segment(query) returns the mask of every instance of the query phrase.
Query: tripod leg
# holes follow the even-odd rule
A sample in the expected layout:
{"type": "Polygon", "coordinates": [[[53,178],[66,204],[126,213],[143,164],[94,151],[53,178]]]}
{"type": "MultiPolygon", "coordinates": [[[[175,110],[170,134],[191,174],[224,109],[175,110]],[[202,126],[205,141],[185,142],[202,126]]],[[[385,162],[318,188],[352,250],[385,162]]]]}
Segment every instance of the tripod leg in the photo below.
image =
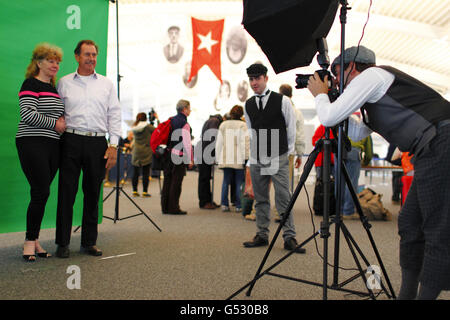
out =
{"type": "Polygon", "coordinates": [[[324,197],[323,202],[323,219],[321,223],[321,238],[323,238],[323,283],[322,287],[323,293],[323,300],[327,300],[328,292],[328,239],[330,235],[329,231],[330,221],[329,223],[330,211],[330,194],[331,159],[332,141],[328,138],[330,138],[330,131],[326,128],[325,135],[326,138],[323,142],[323,163],[322,178],[324,191],[323,192],[324,197]]]}
{"type": "Polygon", "coordinates": [[[276,241],[280,233],[282,228],[286,222],[298,196],[307,179],[309,174],[320,151],[322,147],[322,143],[318,143],[315,148],[311,153],[311,155],[304,167],[304,170],[302,174],[299,182],[294,192],[286,209],[286,213],[282,214],[282,219],[268,248],[259,267],[249,288],[246,294],[247,296],[251,296],[250,295],[255,283],[259,276],[276,241]]]}
{"type": "Polygon", "coordinates": [[[362,208],[357,195],[356,190],[352,184],[347,170],[344,163],[342,165],[343,169],[342,171],[346,182],[355,205],[359,216],[364,228],[365,228],[367,234],[372,247],[377,258],[377,260],[385,278],[392,296],[393,296],[395,300],[395,293],[387,273],[385,267],[378,250],[372,235],[370,231],[371,226],[369,222],[367,217],[363,213],[362,208]]]}
{"type": "Polygon", "coordinates": [[[113,187],[109,194],[103,199],[103,202],[107,200],[110,196],[116,189],[117,188],[113,187]]]}
{"type": "Polygon", "coordinates": [[[213,202],[214,196],[214,174],[215,170],[214,165],[213,163],[211,166],[211,189],[212,187],[211,192],[211,204],[214,204],[214,200],[213,202]]]}
{"type": "MultiPolygon", "coordinates": [[[[263,272],[254,277],[254,279],[249,282],[244,286],[229,297],[225,300],[230,300],[236,296],[245,289],[250,286],[253,286],[256,281],[266,274],[270,274],[268,273],[295,252],[291,251],[281,258],[276,262],[269,267],[263,272]]],[[[321,232],[317,231],[311,236],[303,242],[302,243],[298,245],[298,247],[302,247],[307,243],[314,239],[321,232]]]]}
{"type": "Polygon", "coordinates": [[[367,287],[371,299],[375,300],[375,297],[371,288],[369,287],[365,273],[363,269],[355,252],[355,248],[353,246],[351,241],[350,240],[350,235],[347,229],[343,223],[341,227],[341,228],[350,250],[354,260],[356,264],[359,271],[360,275],[363,280],[364,285],[367,287]]]}
{"type": "Polygon", "coordinates": [[[153,221],[133,200],[121,187],[120,191],[122,191],[127,198],[131,201],[140,212],[140,214],[146,215],[144,216],[147,218],[161,233],[162,231],[153,221]]]}
{"type": "MultiPolygon", "coordinates": [[[[365,256],[353,237],[350,232],[345,225],[346,224],[342,224],[341,227],[345,237],[347,241],[350,241],[352,245],[356,250],[368,268],[368,271],[371,266],[368,260],[365,256]]],[[[388,297],[391,298],[391,296],[387,290],[380,278],[379,284],[388,297]]]]}

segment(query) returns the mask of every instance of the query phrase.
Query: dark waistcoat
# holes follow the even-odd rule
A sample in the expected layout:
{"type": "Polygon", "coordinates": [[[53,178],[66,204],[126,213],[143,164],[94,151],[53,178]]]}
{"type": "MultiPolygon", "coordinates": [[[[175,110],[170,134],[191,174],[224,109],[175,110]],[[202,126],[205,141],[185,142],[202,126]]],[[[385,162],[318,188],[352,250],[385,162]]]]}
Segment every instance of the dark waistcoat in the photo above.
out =
{"type": "Polygon", "coordinates": [[[286,124],[282,111],[282,95],[275,92],[271,92],[265,107],[262,111],[259,110],[255,96],[247,100],[245,105],[246,111],[250,119],[253,131],[256,135],[256,141],[251,143],[256,143],[257,157],[258,161],[262,157],[272,157],[284,154],[288,151],[287,133],[286,124]],[[272,150],[271,141],[271,137],[272,133],[278,135],[278,145],[274,145],[275,150],[272,150]],[[260,140],[262,144],[260,146],[260,140]]]}
{"type": "Polygon", "coordinates": [[[361,112],[365,123],[369,128],[383,136],[389,143],[397,145],[401,151],[413,154],[418,154],[435,137],[437,125],[440,121],[450,119],[450,103],[434,90],[412,77],[394,68],[387,66],[379,67],[391,73],[395,76],[395,80],[381,99],[375,103],[367,103],[361,107],[361,112]]]}

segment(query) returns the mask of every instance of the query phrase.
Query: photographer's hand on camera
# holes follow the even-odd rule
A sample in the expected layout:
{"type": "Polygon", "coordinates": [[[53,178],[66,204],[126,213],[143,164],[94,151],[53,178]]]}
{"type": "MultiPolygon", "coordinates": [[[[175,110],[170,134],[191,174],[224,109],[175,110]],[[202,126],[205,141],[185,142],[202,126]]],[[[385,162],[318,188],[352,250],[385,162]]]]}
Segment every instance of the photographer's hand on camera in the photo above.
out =
{"type": "Polygon", "coordinates": [[[328,84],[327,86],[328,80],[328,76],[326,75],[325,74],[324,81],[322,81],[318,73],[316,72],[315,71],[314,75],[309,78],[307,87],[314,97],[321,93],[328,94],[328,84]]]}

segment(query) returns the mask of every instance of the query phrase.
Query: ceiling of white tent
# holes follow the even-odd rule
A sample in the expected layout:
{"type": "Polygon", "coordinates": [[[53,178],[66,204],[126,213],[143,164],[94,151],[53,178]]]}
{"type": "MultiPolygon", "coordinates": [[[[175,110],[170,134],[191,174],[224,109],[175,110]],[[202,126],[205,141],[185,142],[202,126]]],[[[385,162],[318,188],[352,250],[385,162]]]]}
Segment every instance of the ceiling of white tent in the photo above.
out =
{"type": "MultiPolygon", "coordinates": [[[[385,0],[373,0],[370,12],[370,17],[361,43],[375,51],[377,56],[377,64],[389,64],[415,76],[438,91],[449,99],[450,89],[450,0],[403,0],[399,1],[385,0]]],[[[345,26],[346,38],[344,42],[352,45],[358,43],[362,33],[362,28],[367,18],[370,0],[349,0],[348,3],[351,8],[348,12],[347,22],[345,26]]],[[[327,39],[331,58],[340,50],[340,28],[338,15],[327,39]]],[[[119,0],[119,4],[124,4],[178,2],[242,2],[242,0],[119,0]]]]}

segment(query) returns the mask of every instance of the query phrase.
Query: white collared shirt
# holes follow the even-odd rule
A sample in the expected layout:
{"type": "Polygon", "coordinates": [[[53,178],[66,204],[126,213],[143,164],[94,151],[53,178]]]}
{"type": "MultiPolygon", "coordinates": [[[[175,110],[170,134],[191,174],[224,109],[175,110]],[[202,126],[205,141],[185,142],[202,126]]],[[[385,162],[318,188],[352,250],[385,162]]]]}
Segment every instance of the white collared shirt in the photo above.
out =
{"type": "MultiPolygon", "coordinates": [[[[282,100],[281,110],[285,120],[287,132],[288,154],[295,154],[296,125],[296,116],[293,107],[289,98],[283,95],[282,100]]],[[[263,110],[266,105],[270,95],[271,95],[272,91],[268,94],[267,93],[268,90],[267,86],[263,93],[262,102],[263,110]]],[[[252,128],[250,119],[244,107],[244,114],[246,123],[249,130],[252,128]]],[[[260,98],[256,95],[256,104],[258,107],[260,98]]]]}
{"type": "Polygon", "coordinates": [[[57,90],[65,106],[65,120],[67,129],[74,129],[82,131],[86,131],[108,133],[111,144],[118,144],[121,133],[121,108],[117,96],[117,92],[112,82],[107,78],[95,72],[91,75],[87,76],[82,76],[75,72],[65,76],[58,81],[57,90]]]}

